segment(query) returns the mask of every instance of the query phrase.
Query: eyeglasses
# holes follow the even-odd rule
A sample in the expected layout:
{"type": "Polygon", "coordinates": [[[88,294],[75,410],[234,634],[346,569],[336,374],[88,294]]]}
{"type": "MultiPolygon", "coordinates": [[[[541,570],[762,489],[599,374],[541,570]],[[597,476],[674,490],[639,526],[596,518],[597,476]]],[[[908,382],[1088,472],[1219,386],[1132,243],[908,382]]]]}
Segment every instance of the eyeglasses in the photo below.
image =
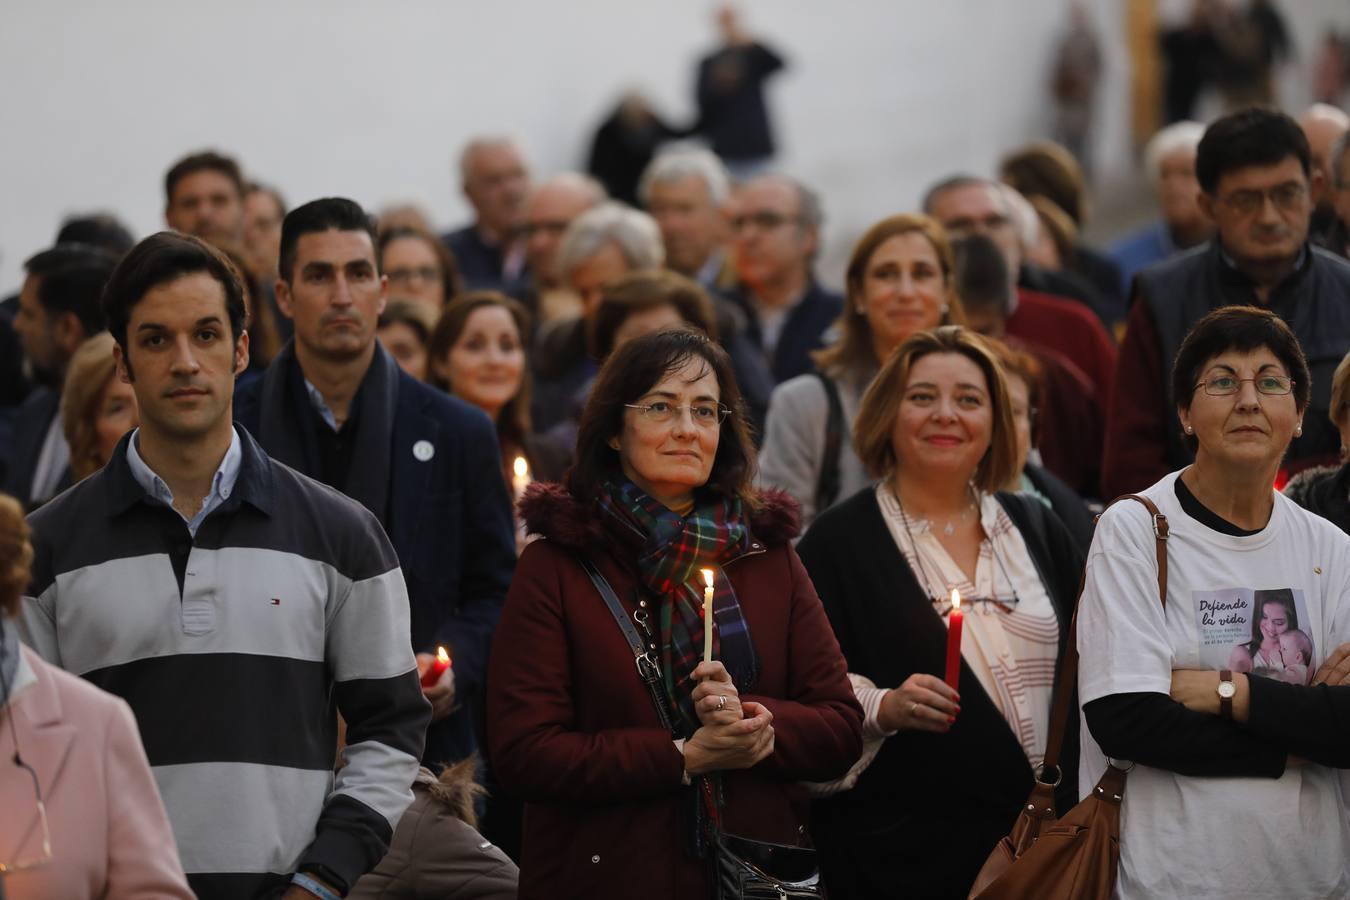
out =
{"type": "Polygon", "coordinates": [[[1285,212],[1297,211],[1307,192],[1307,186],[1298,182],[1289,182],[1277,186],[1267,191],[1248,189],[1234,191],[1219,201],[1241,215],[1251,215],[1263,209],[1267,196],[1278,210],[1285,212]]]}
{"type": "Polygon", "coordinates": [[[792,216],[777,212],[765,210],[745,215],[734,216],[730,220],[731,228],[737,232],[742,231],[752,225],[761,231],[771,231],[789,223],[800,223],[803,219],[799,216],[792,216]]]}
{"type": "Polygon", "coordinates": [[[390,282],[395,283],[403,283],[410,282],[416,278],[428,282],[434,282],[440,280],[441,276],[439,269],[432,266],[391,269],[386,273],[390,282]]]}
{"type": "Polygon", "coordinates": [[[1252,382],[1257,392],[1270,396],[1289,395],[1295,383],[1293,379],[1279,375],[1264,375],[1253,378],[1240,379],[1232,375],[1221,375],[1213,376],[1195,385],[1194,389],[1204,388],[1206,394],[1212,396],[1232,396],[1239,392],[1243,383],[1252,382]]]}
{"type": "Polygon", "coordinates": [[[688,406],[677,406],[664,401],[657,401],[650,404],[625,404],[625,407],[637,410],[644,419],[655,424],[670,424],[685,410],[689,411],[692,422],[697,426],[705,428],[713,428],[719,426],[730,414],[732,410],[718,404],[692,404],[688,406]]]}

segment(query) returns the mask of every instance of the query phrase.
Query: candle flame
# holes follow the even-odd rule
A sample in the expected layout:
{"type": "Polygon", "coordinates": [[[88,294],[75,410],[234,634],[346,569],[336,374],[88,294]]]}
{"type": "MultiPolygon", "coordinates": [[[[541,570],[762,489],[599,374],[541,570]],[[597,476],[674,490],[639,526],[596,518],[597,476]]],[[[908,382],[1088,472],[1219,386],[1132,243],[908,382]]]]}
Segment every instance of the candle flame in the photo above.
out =
{"type": "Polygon", "coordinates": [[[514,459],[513,466],[513,471],[516,477],[523,478],[529,474],[529,467],[526,459],[522,456],[518,456],[514,459]]]}
{"type": "Polygon", "coordinates": [[[707,587],[711,588],[714,584],[714,573],[712,569],[705,568],[700,570],[707,587]]]}
{"type": "Polygon", "coordinates": [[[450,666],[451,658],[445,647],[439,646],[437,649],[437,658],[439,662],[447,666],[450,666]]]}
{"type": "Polygon", "coordinates": [[[954,610],[959,610],[961,602],[961,600],[958,589],[953,588],[951,595],[951,603],[954,610]]]}

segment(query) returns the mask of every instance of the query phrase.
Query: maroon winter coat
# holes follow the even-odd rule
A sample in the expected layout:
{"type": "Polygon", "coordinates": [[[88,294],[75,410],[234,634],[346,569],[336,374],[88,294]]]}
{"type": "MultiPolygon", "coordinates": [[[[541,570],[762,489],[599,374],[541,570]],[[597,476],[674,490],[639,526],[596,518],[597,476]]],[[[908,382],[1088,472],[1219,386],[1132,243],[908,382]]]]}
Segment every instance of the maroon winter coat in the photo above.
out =
{"type": "MultiPolygon", "coordinates": [[[[709,895],[704,864],[685,854],[685,829],[681,826],[683,757],[660,722],[623,635],[575,556],[584,549],[628,607],[638,586],[630,564],[611,555],[589,510],[556,485],[532,487],[521,506],[530,530],[547,538],[528,545],[519,561],[495,638],[488,678],[489,746],[498,780],[526,801],[519,897],[695,899],[709,895]]],[[[817,595],[789,541],[797,532],[796,504],[785,495],[770,492],[751,518],[752,550],[724,566],[748,622],[762,669],[757,682],[741,697],[765,704],[774,714],[775,752],[753,769],[726,774],[726,827],[733,833],[778,843],[801,844],[809,804],[799,781],[826,781],[842,776],[860,756],[862,714],[847,679],[845,662],[817,595]]]]}

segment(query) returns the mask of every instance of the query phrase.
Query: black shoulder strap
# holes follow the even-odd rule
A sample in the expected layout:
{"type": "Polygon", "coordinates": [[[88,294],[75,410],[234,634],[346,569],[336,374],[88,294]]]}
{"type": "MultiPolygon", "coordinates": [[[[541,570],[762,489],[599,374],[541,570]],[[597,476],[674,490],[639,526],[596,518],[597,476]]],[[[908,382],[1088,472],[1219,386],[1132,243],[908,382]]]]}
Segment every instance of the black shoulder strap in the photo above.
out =
{"type": "Polygon", "coordinates": [[[815,497],[817,514],[832,505],[839,495],[841,484],[839,465],[844,426],[842,405],[837,385],[832,378],[820,372],[815,372],[826,394],[828,409],[825,444],[815,497]]]}
{"type": "Polygon", "coordinates": [[[579,561],[590,578],[625,637],[634,655],[637,672],[647,687],[662,726],[674,735],[675,731],[662,691],[660,667],[655,655],[649,651],[611,586],[600,571],[589,559],[580,556],[579,561]]]}

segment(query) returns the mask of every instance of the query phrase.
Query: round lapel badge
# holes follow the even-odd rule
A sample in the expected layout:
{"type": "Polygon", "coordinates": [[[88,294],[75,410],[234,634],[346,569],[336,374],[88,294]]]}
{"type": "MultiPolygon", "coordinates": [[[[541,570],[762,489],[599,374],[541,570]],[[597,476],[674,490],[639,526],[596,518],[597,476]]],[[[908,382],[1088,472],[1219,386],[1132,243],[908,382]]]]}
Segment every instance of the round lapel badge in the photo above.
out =
{"type": "Polygon", "coordinates": [[[435,449],[431,442],[426,440],[419,440],[413,446],[412,451],[415,459],[422,462],[426,462],[432,459],[435,454],[435,449]]]}

